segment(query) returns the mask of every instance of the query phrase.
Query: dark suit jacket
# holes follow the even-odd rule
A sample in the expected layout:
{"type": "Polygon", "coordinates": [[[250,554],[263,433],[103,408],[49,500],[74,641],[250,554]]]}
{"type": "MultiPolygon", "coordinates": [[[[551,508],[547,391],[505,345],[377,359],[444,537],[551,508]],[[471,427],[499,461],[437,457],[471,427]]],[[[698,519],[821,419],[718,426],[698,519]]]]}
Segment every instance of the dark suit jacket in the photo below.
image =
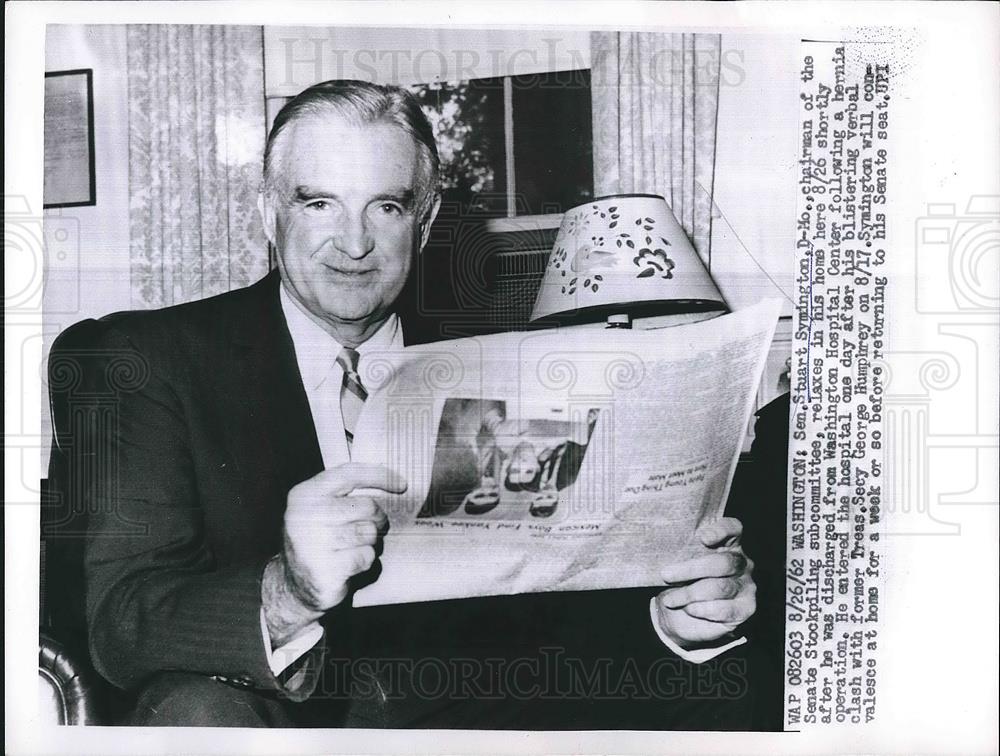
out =
{"type": "MultiPolygon", "coordinates": [[[[285,695],[267,665],[260,629],[260,581],[265,562],[280,549],[285,496],[291,487],[323,470],[323,463],[290,338],[279,305],[276,273],[252,286],[210,299],[156,311],[120,313],[76,324],[58,337],[49,359],[50,391],[56,433],[50,467],[50,486],[63,505],[62,535],[84,534],[83,589],[89,649],[98,672],[117,687],[134,690],[160,670],[182,670],[220,676],[270,695],[285,695]]],[[[290,707],[303,723],[325,725],[448,727],[766,727],[755,716],[755,661],[743,651],[697,667],[678,661],[658,642],[646,608],[653,589],[479,599],[360,609],[341,607],[328,615],[324,662],[317,651],[304,660],[310,681],[291,698],[310,700],[290,707]]]]}

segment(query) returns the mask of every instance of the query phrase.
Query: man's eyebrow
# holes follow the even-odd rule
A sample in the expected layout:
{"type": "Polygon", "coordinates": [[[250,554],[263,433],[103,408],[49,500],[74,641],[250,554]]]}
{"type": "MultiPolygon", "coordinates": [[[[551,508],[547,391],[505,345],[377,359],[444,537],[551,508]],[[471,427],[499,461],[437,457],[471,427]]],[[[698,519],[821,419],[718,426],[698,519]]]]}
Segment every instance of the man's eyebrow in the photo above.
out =
{"type": "Polygon", "coordinates": [[[293,199],[297,202],[304,202],[316,199],[334,197],[333,193],[317,188],[306,185],[297,185],[293,192],[293,199]]]}

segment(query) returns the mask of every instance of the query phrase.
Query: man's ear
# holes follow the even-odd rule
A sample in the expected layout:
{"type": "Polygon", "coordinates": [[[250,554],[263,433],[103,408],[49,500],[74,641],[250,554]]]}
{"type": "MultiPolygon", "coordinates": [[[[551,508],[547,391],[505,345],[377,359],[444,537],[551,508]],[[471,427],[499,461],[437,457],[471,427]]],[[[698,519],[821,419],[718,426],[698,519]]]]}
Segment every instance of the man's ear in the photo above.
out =
{"type": "Polygon", "coordinates": [[[272,246],[276,246],[275,241],[275,215],[270,193],[262,188],[258,194],[257,205],[261,218],[265,235],[268,241],[272,246]]]}
{"type": "Polygon", "coordinates": [[[440,193],[435,193],[431,207],[429,208],[420,224],[420,232],[421,236],[419,250],[421,253],[428,241],[430,230],[437,216],[441,203],[441,197],[440,193]]]}

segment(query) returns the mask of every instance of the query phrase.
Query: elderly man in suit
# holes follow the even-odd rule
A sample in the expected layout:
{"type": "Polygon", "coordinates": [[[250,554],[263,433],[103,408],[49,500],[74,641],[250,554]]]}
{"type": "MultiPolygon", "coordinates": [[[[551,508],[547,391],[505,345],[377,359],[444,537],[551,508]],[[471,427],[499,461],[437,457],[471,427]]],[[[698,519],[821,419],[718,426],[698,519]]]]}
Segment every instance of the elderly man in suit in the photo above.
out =
{"type": "Polygon", "coordinates": [[[133,724],[422,727],[602,727],[747,726],[745,667],[725,667],[726,650],[741,643],[736,629],[756,611],[751,566],[740,546],[741,523],[726,517],[699,532],[706,554],[681,564],[663,564],[661,589],[511,597],[354,609],[349,599],[359,577],[371,575],[387,520],[373,492],[402,493],[408,483],[393,471],[351,456],[366,395],[357,367],[369,351],[402,348],[406,326],[394,309],[439,208],[437,152],[431,128],[413,98],[402,89],[357,82],[327,82],[311,87],[284,106],[268,136],[260,209],[267,234],[277,251],[278,270],[255,285],[220,296],[158,311],[121,313],[78,324],[62,335],[53,349],[52,374],[70,357],[78,367],[76,397],[115,393],[111,422],[78,422],[80,407],[60,413],[59,385],[53,381],[56,434],[50,473],[53,486],[88,514],[84,568],[89,647],[96,668],[109,682],[137,694],[133,724]],[[569,662],[587,685],[545,679],[538,664],[569,662]],[[630,670],[672,692],[648,696],[621,682],[630,670]],[[430,685],[429,669],[448,682],[430,685]],[[711,690],[692,693],[695,678],[711,690]]]}

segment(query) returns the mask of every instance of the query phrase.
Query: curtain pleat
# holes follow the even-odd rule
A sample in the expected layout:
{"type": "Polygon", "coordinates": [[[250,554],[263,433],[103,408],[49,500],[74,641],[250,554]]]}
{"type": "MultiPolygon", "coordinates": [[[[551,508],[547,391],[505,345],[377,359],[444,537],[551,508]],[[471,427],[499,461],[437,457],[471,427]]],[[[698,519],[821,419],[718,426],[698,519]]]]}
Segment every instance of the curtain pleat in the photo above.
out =
{"type": "Polygon", "coordinates": [[[252,283],[267,273],[269,267],[267,245],[256,209],[266,128],[263,91],[263,33],[260,27],[190,25],[132,25],[128,27],[130,254],[132,305],[137,308],[160,307],[198,299],[252,283]]]}
{"type": "Polygon", "coordinates": [[[709,265],[721,40],[718,34],[593,32],[591,41],[595,194],[648,193],[663,195],[704,261],[709,265]]]}

